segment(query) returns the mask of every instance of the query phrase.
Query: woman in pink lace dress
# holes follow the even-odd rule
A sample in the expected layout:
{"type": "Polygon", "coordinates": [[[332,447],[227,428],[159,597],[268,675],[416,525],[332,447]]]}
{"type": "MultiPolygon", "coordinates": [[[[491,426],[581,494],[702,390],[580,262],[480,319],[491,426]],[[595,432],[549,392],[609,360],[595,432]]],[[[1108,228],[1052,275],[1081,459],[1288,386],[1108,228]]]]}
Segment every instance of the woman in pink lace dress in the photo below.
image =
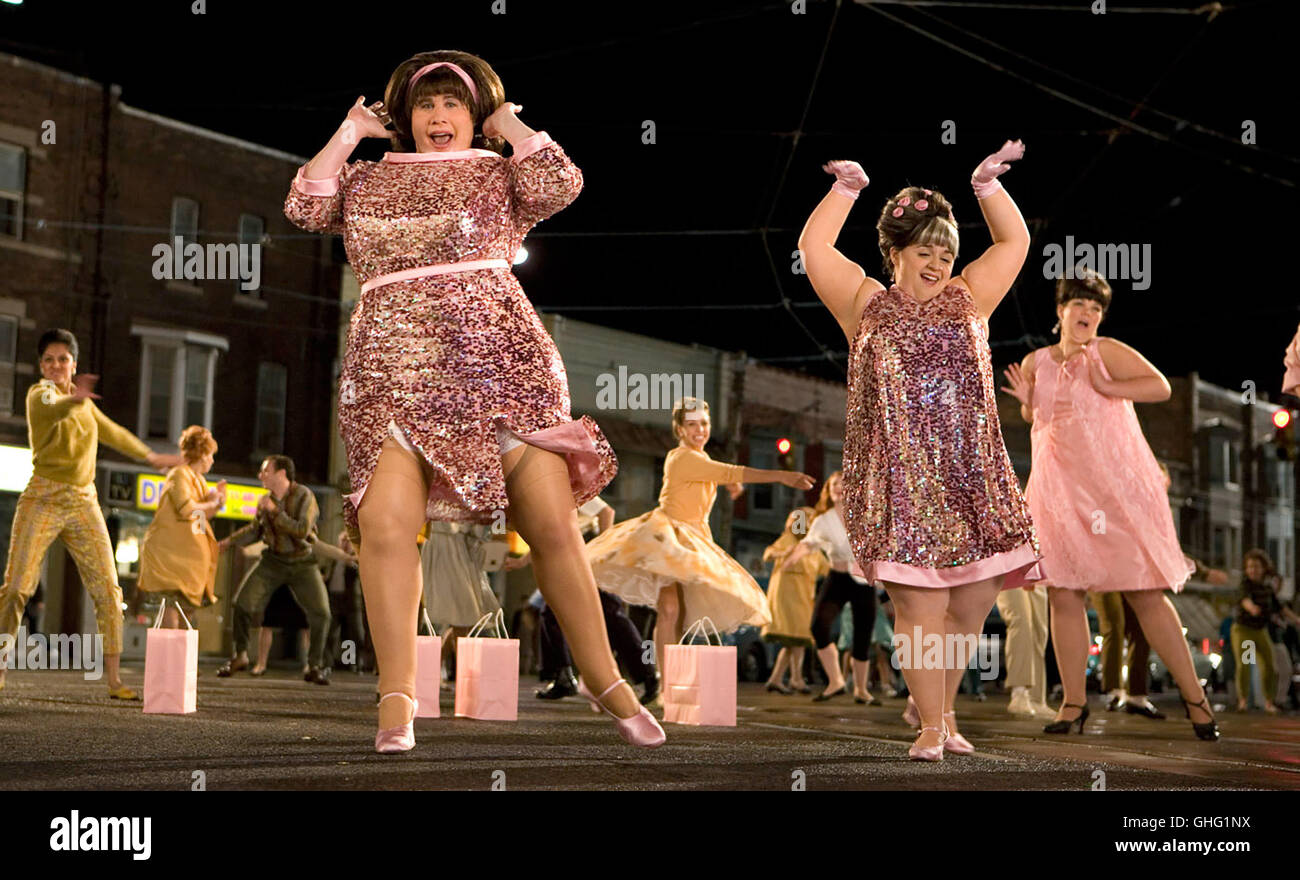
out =
{"type": "Polygon", "coordinates": [[[416,618],[422,575],[415,538],[426,519],[485,523],[499,520],[504,510],[532,549],[537,580],[599,702],[627,740],[649,747],[663,742],[663,732],[618,674],[606,636],[598,597],[574,509],[597,494],[617,472],[616,458],[596,424],[588,417],[572,421],[566,373],[554,344],[510,269],[527,230],[572,202],[582,187],[582,174],[553,140],[519,122],[496,73],[481,58],[458,51],[420,53],[397,66],[381,103],[366,107],[360,98],[327,146],[295,176],[284,210],[303,229],[341,234],[362,293],[351,319],[340,385],[340,420],[353,492],[345,501],[345,517],[359,554],[362,584],[380,668],[379,751],[402,751],[413,747],[416,618]],[[345,161],[363,137],[388,137],[395,148],[379,161],[345,161]],[[500,154],[508,140],[513,155],[500,154]]]}
{"type": "Polygon", "coordinates": [[[1059,279],[1056,289],[1059,343],[1030,352],[1019,365],[1005,371],[1010,384],[1006,389],[1021,401],[1021,415],[1032,424],[1032,468],[1025,490],[1044,554],[1042,569],[1049,588],[1052,639],[1065,693],[1063,705],[1044,732],[1065,734],[1076,723],[1081,733],[1088,714],[1084,676],[1090,637],[1084,602],[1086,591],[1122,591],[1151,646],[1164,659],[1182,693],[1198,737],[1217,740],[1218,730],[1196,674],[1177,612],[1163,591],[1180,590],[1195,568],[1180,548],[1167,498],[1165,478],[1141,430],[1132,403],[1167,401],[1171,390],[1164,376],[1135,350],[1113,339],[1097,336],[1098,327],[1112,299],[1109,284],[1094,271],[1080,271],[1075,279],[1059,279]]]}
{"type": "Polygon", "coordinates": [[[1029,514],[1001,437],[987,336],[987,320],[1010,287],[1026,257],[1030,236],[1016,204],[995,179],[1023,154],[1023,144],[1009,142],[979,165],[971,180],[993,242],[981,256],[954,275],[959,237],[949,203],[939,192],[909,186],[887,201],[876,226],[885,272],[894,282],[887,288],[835,249],[837,237],[867,177],[857,162],[832,162],[826,168],[837,180],[805,225],[799,244],[811,282],[850,342],[842,514],[856,561],[867,581],[882,581],[896,609],[895,641],[914,704],[906,715],[922,728],[909,754],[913,759],[939,761],[946,752],[969,753],[974,747],[958,732],[954,701],[979,633],[999,591],[1038,580],[1038,548],[1029,514]]]}

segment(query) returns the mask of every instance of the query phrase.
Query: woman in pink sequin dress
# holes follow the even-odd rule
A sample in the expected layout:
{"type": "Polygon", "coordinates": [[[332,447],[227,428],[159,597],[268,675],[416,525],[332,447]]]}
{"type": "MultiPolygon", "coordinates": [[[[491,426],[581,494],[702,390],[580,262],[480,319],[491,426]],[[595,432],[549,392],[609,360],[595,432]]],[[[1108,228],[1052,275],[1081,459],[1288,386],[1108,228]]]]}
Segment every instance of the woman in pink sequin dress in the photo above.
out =
{"type": "Polygon", "coordinates": [[[558,351],[509,267],[530,227],[571,203],[582,188],[582,174],[553,140],[519,122],[496,73],[481,59],[463,52],[441,51],[417,54],[393,71],[382,103],[366,107],[360,98],[327,146],[296,175],[284,209],[290,220],[304,229],[340,234],[362,289],[350,326],[340,385],[340,420],[353,492],[345,501],[345,519],[359,551],[362,584],[380,668],[379,751],[401,751],[413,747],[415,637],[422,574],[415,538],[426,519],[487,523],[505,512],[532,549],[538,583],[562,625],[578,666],[625,738],[644,746],[662,743],[663,732],[617,673],[574,509],[606,485],[617,471],[616,459],[594,420],[572,420],[566,373],[558,351]],[[388,137],[395,148],[379,161],[346,161],[362,137],[388,137]],[[500,154],[506,140],[514,148],[510,159],[500,154]]]}
{"type": "Polygon", "coordinates": [[[1180,548],[1166,493],[1166,479],[1141,430],[1132,403],[1167,401],[1171,390],[1164,376],[1135,350],[1113,339],[1097,336],[1098,327],[1112,299],[1109,284],[1095,272],[1083,269],[1073,279],[1061,278],[1055,286],[1060,342],[1028,353],[1020,365],[1007,368],[1008,391],[1021,402],[1021,415],[1032,424],[1032,466],[1025,491],[1043,549],[1042,571],[1049,587],[1052,639],[1064,689],[1064,703],[1046,732],[1065,733],[1076,723],[1081,733],[1087,716],[1085,672],[1090,636],[1084,601],[1086,591],[1122,591],[1151,646],[1163,658],[1185,698],[1192,697],[1187,710],[1202,739],[1218,738],[1213,718],[1196,674],[1178,613],[1163,591],[1180,589],[1196,569],[1180,548]]]}
{"type": "Polygon", "coordinates": [[[923,728],[908,755],[917,760],[940,760],[946,752],[968,753],[974,749],[957,730],[954,701],[974,645],[999,591],[1038,580],[1038,546],[1029,514],[1001,437],[987,336],[987,320],[1010,287],[1025,260],[1030,238],[1017,206],[995,179],[1023,154],[1023,145],[1009,142],[980,165],[971,179],[994,244],[956,275],[958,233],[948,201],[937,191],[907,186],[886,203],[876,227],[885,270],[894,282],[886,288],[835,248],[839,233],[868,177],[856,162],[832,162],[825,168],[837,181],[809,219],[798,242],[810,280],[850,342],[842,515],[858,565],[867,580],[883,582],[896,609],[895,642],[913,702],[906,716],[923,728]]]}

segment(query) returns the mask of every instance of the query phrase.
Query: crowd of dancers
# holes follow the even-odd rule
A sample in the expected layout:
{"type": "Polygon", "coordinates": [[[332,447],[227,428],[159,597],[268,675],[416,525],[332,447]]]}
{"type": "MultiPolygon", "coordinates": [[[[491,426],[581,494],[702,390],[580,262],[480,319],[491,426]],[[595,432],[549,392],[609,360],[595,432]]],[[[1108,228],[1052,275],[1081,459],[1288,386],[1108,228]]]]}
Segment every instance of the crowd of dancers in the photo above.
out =
{"type": "MultiPolygon", "coordinates": [[[[475,55],[443,50],[415,55],[392,72],[382,103],[358,100],[329,142],[293,179],[284,212],[301,229],[341,235],[362,292],[351,320],[340,380],[339,413],[352,491],[343,501],[347,538],[333,554],[358,566],[379,678],[375,750],[386,754],[414,748],[416,636],[426,570],[462,569],[470,590],[424,600],[451,604],[457,621],[492,607],[479,560],[449,557],[446,538],[495,520],[502,511],[530,549],[529,560],[575,691],[608,715],[625,741],[653,749],[667,738],[651,711],[660,687],[655,671],[625,661],[643,694],[622,678],[611,644],[626,644],[621,602],[655,608],[656,669],[689,624],[708,616],[723,632],[754,624],[783,641],[777,669],[801,689],[805,647],[812,645],[829,681],[821,700],[848,693],[831,625],[850,606],[852,695],[871,703],[867,681],[879,639],[878,588],[892,607],[895,630],[958,647],[941,663],[903,663],[908,717],[919,730],[908,756],[930,762],[975,748],[961,733],[954,702],[986,618],[996,603],[1014,630],[1016,698],[1041,713],[1048,618],[1065,697],[1045,731],[1082,730],[1088,716],[1084,672],[1090,638],[1083,601],[1088,593],[1116,594],[1171,672],[1198,738],[1220,736],[1167,590],[1179,590],[1195,570],[1178,545],[1161,470],[1139,427],[1132,403],[1167,400],[1170,383],[1140,352],[1097,332],[1112,301],[1108,281],[1091,271],[1059,280],[1055,294],[1058,340],[1007,369],[1005,386],[1032,427],[1032,468],[1023,494],[1002,440],[987,325],[1027,259],[1030,237],[1019,209],[999,179],[1026,150],[1012,141],[979,163],[970,180],[993,244],[957,271],[960,241],[952,205],[940,191],[910,185],[886,199],[876,224],[884,284],[836,249],[842,228],[870,180],[856,161],[829,162],[834,184],[810,215],[798,242],[809,280],[850,344],[843,470],[827,478],[816,507],[797,509],[765,557],[775,565],[769,593],[712,538],[707,519],[722,486],[735,498],[745,483],[781,483],[804,493],[816,487],[810,475],[714,461],[706,451],[711,427],[707,401],[677,401],[658,507],[583,540],[578,511],[599,519],[598,493],[617,473],[616,458],[595,420],[572,417],[564,363],[509,266],[529,229],[575,200],[584,176],[555,141],[521,122],[494,69],[475,55]],[[379,161],[348,161],[360,140],[386,137],[394,148],[379,161]]],[[[121,594],[92,478],[98,442],[169,472],[163,499],[142,553],[140,586],[185,609],[212,602],[217,555],[228,546],[265,542],[261,558],[234,603],[235,655],[222,671],[229,676],[249,666],[249,638],[274,587],[288,583],[310,623],[308,680],[326,683],[330,598],[318,569],[317,503],[282,455],[266,460],[260,477],[268,490],[251,525],[218,543],[209,523],[225,499],[204,481],[217,444],[201,426],[186,429],[178,455],[156,454],[94,406],[94,378],[76,374],[76,338],[60,329],[39,340],[41,379],[26,396],[35,472],[17,507],[0,606],[0,632],[14,633],[48,545],[62,535],[95,602],[113,697],[136,697],[120,680],[121,594]]],[[[1287,351],[1284,391],[1300,384],[1299,333],[1287,351]]],[[[1263,593],[1245,598],[1244,611],[1266,613],[1263,593]]]]}

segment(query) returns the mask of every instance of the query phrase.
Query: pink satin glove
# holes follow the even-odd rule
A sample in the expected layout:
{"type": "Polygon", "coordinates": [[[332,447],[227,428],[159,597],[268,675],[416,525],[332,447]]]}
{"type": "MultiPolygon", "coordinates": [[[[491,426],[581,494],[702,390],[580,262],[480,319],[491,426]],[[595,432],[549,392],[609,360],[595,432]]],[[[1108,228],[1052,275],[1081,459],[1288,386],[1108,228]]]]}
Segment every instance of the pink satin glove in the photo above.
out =
{"type": "Polygon", "coordinates": [[[1025,150],[1023,143],[1019,140],[1005,142],[1001,149],[983,160],[972,175],[971,184],[978,199],[987,198],[1002,188],[997,178],[1010,168],[1007,162],[1022,158],[1025,150]]]}
{"type": "Polygon", "coordinates": [[[836,181],[831,190],[856,201],[860,191],[869,185],[869,178],[860,164],[850,160],[834,160],[823,166],[823,170],[835,176],[836,181]]]}

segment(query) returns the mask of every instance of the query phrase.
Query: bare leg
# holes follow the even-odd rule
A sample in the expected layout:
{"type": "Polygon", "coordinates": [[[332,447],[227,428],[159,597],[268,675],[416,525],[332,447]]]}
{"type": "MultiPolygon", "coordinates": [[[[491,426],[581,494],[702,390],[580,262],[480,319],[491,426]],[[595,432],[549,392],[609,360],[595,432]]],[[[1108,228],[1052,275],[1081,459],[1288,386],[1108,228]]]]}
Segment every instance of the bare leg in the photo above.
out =
{"type": "Polygon", "coordinates": [[[682,634],[681,616],[684,612],[684,601],[680,584],[675,583],[661,589],[656,606],[656,615],[654,634],[657,667],[661,676],[665,673],[665,645],[678,643],[682,634]]]}
{"type": "MultiPolygon", "coordinates": [[[[1182,624],[1177,611],[1162,590],[1142,590],[1127,593],[1125,597],[1134,611],[1150,645],[1165,662],[1184,699],[1193,704],[1205,700],[1205,693],[1196,675],[1189,648],[1182,631],[1182,624]]],[[[1214,717],[1200,707],[1189,707],[1192,722],[1207,723],[1214,717]]]]}
{"type": "Polygon", "coordinates": [[[177,609],[169,603],[166,607],[162,626],[165,628],[178,628],[180,625],[180,618],[177,609]]]}
{"type": "Polygon", "coordinates": [[[940,745],[946,696],[945,687],[946,674],[942,664],[935,668],[928,668],[920,661],[923,657],[926,637],[937,635],[941,640],[946,632],[946,617],[950,590],[927,588],[886,582],[885,587],[895,607],[895,630],[903,676],[920,715],[922,728],[934,728],[934,730],[922,730],[916,742],[921,748],[940,745]]]}
{"type": "Polygon", "coordinates": [[[1048,590],[1051,610],[1051,633],[1058,667],[1064,691],[1063,707],[1058,710],[1055,720],[1074,720],[1080,716],[1081,710],[1075,708],[1065,709],[1064,703],[1080,706],[1086,704],[1086,687],[1085,676],[1090,634],[1086,613],[1084,591],[1053,587],[1048,590]]]}
{"type": "Polygon", "coordinates": [[[988,614],[995,603],[1005,576],[999,575],[993,578],[971,583],[951,590],[945,622],[948,634],[962,637],[953,639],[955,668],[945,669],[945,701],[944,710],[950,732],[957,733],[955,710],[955,699],[971,659],[970,650],[974,649],[988,614]]]}
{"type": "Polygon", "coordinates": [[[851,658],[854,695],[869,701],[872,697],[869,691],[867,681],[870,664],[869,660],[860,660],[851,658]]]}
{"type": "Polygon", "coordinates": [[[837,644],[833,640],[816,652],[828,681],[827,687],[822,694],[832,694],[844,688],[845,684],[843,673],[841,667],[837,644]]]}
{"type": "MultiPolygon", "coordinates": [[[[379,671],[379,693],[403,693],[414,700],[416,663],[415,636],[422,579],[416,538],[425,520],[428,484],[423,464],[389,437],[385,441],[358,514],[362,542],[359,550],[360,578],[379,671]]],[[[381,730],[405,724],[410,718],[410,706],[405,700],[382,700],[378,712],[378,725],[381,730]]]]}
{"type": "Polygon", "coordinates": [[[120,653],[118,654],[104,654],[105,675],[108,682],[108,686],[110,690],[116,690],[123,686],[120,676],[120,653]]]}
{"type": "Polygon", "coordinates": [[[796,689],[806,687],[806,683],[803,675],[803,667],[806,649],[802,646],[789,649],[789,677],[790,685],[796,689]]]}
{"type": "MultiPolygon", "coordinates": [[[[526,445],[511,450],[502,460],[512,522],[531,549],[536,581],[547,603],[554,612],[570,648],[570,653],[588,688],[596,697],[621,678],[608,641],[601,602],[579,529],[567,466],[562,456],[526,445]]],[[[638,714],[641,707],[631,686],[624,683],[603,698],[604,705],[616,716],[624,719],[638,714]]]]}
{"type": "Polygon", "coordinates": [[[790,660],[790,649],[786,647],[782,647],[779,651],[771,674],[766,684],[780,686],[790,660]]]}

